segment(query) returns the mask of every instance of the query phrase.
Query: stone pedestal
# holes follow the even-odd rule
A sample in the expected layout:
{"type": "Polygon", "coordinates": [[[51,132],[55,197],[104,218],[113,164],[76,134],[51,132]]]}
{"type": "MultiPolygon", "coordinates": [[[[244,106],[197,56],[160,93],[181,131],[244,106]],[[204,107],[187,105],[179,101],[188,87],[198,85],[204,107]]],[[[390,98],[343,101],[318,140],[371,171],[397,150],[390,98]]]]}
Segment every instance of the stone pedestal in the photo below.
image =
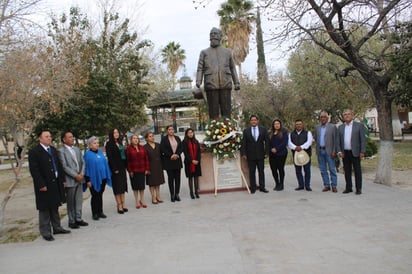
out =
{"type": "Polygon", "coordinates": [[[199,179],[199,189],[200,193],[215,193],[215,179],[217,182],[217,192],[237,191],[241,190],[246,191],[246,186],[241,174],[241,169],[245,179],[248,180],[248,173],[247,162],[239,157],[236,159],[216,160],[212,153],[208,152],[202,152],[201,159],[202,171],[202,175],[199,179]]]}

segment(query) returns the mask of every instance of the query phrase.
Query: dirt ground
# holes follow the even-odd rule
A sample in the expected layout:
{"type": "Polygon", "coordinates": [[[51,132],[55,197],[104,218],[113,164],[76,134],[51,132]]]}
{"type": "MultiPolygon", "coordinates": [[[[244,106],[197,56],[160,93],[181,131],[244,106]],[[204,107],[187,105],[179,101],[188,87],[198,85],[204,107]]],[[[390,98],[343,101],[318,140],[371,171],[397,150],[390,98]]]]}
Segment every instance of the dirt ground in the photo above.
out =
{"type": "MultiPolygon", "coordinates": [[[[38,215],[35,204],[32,181],[27,169],[22,171],[21,178],[20,176],[21,181],[14,191],[11,198],[7,204],[4,217],[4,227],[2,235],[0,237],[0,243],[32,241],[39,236],[38,227],[38,215]]],[[[392,173],[392,186],[407,191],[412,191],[412,170],[400,171],[394,170],[392,173]]],[[[0,174],[0,201],[3,201],[9,185],[14,181],[14,174],[10,171],[2,171],[0,174]]],[[[374,180],[375,172],[364,172],[363,177],[368,180],[374,180]]],[[[63,217],[66,213],[65,206],[63,206],[58,210],[63,217]]]]}
{"type": "MultiPolygon", "coordinates": [[[[412,179],[411,181],[412,175],[412,170],[393,170],[392,173],[392,187],[394,187],[405,190],[412,191],[412,179]]],[[[363,175],[364,179],[370,180],[373,181],[375,177],[375,172],[364,172],[363,175]]]]}

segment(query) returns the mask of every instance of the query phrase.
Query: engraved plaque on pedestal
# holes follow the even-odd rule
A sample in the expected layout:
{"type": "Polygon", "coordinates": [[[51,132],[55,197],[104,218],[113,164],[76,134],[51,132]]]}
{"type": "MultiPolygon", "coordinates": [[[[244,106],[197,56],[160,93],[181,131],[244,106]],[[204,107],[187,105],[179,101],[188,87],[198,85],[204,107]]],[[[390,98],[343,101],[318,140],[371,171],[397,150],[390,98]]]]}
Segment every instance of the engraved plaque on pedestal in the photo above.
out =
{"type": "Polygon", "coordinates": [[[223,161],[217,161],[215,156],[209,152],[202,152],[202,158],[201,162],[203,175],[199,177],[199,189],[201,194],[208,193],[214,193],[221,192],[245,190],[247,188],[246,181],[247,183],[248,173],[247,162],[238,155],[238,158],[234,159],[226,159],[223,161]]]}
{"type": "Polygon", "coordinates": [[[242,179],[241,174],[239,169],[240,165],[240,159],[238,158],[229,159],[221,160],[217,160],[216,157],[213,157],[214,165],[217,178],[217,189],[239,188],[242,187],[242,179]]]}

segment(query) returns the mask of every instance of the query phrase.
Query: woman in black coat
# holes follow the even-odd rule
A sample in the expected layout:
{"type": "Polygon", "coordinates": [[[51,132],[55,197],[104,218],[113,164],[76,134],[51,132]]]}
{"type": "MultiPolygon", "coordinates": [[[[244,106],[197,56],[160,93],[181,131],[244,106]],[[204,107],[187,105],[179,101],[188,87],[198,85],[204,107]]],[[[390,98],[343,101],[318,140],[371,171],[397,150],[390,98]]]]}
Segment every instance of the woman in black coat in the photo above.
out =
{"type": "Polygon", "coordinates": [[[201,158],[200,145],[198,141],[195,137],[194,129],[188,128],[185,133],[184,139],[182,143],[184,156],[185,156],[184,162],[185,168],[185,173],[188,180],[190,195],[192,199],[199,198],[199,176],[201,176],[201,166],[200,162],[201,158]]]}
{"type": "Polygon", "coordinates": [[[112,129],[109,133],[109,141],[107,142],[105,147],[109,165],[112,173],[112,187],[115,197],[117,205],[117,211],[120,215],[129,210],[125,206],[125,193],[128,189],[127,190],[126,161],[126,155],[125,148],[122,142],[122,138],[118,129],[112,129]]]}
{"type": "Polygon", "coordinates": [[[179,137],[174,135],[174,129],[172,125],[166,126],[167,135],[162,138],[160,145],[162,156],[163,169],[165,169],[167,173],[168,177],[168,184],[172,202],[180,201],[179,193],[180,191],[181,169],[183,167],[181,158],[182,148],[182,143],[179,137]]]}

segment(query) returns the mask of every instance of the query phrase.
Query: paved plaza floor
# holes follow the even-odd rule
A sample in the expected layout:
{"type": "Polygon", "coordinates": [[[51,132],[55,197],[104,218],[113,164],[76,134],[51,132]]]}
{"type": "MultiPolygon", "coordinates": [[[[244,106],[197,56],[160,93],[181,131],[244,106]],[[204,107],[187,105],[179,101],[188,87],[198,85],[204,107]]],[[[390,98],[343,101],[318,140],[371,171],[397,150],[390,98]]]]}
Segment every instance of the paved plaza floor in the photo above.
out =
{"type": "MultiPolygon", "coordinates": [[[[91,220],[90,201],[84,201],[84,218],[90,226],[74,230],[69,235],[55,235],[55,242],[46,242],[41,237],[33,242],[0,245],[0,273],[240,273],[412,273],[412,192],[384,186],[365,181],[362,195],[342,194],[344,183],[343,175],[339,174],[338,193],[323,193],[319,170],[312,168],[312,192],[294,190],[296,183],[293,166],[287,166],[285,191],[273,192],[273,182],[269,167],[265,168],[267,188],[271,191],[267,194],[258,192],[250,196],[246,191],[219,193],[217,197],[212,194],[201,195],[200,199],[190,200],[186,178],[182,178],[181,202],[170,203],[167,186],[162,185],[163,204],[151,205],[148,189],[146,193],[148,208],[134,209],[134,199],[131,191],[127,195],[128,214],[118,215],[111,189],[107,188],[104,197],[104,209],[109,218],[97,221],[91,220]]],[[[61,223],[67,228],[67,217],[61,223]]]]}

